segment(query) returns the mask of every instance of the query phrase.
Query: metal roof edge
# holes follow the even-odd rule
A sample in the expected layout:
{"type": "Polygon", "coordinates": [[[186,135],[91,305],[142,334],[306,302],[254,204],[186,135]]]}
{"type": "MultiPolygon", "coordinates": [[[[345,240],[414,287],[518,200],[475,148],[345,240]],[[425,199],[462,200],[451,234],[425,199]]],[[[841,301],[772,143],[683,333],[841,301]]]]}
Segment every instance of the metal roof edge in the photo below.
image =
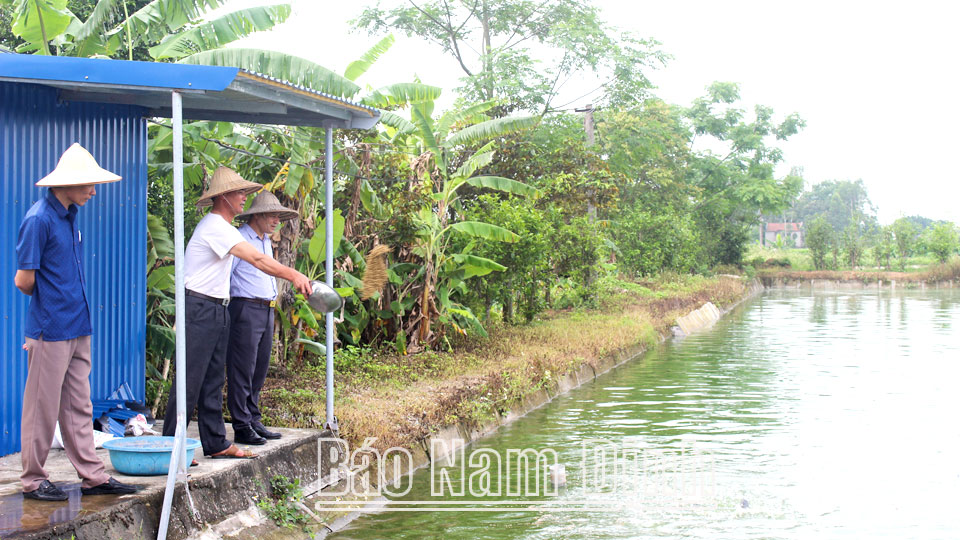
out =
{"type": "Polygon", "coordinates": [[[163,88],[170,89],[222,91],[236,78],[239,68],[230,67],[90,58],[15,54],[1,54],[0,59],[0,79],[15,80],[55,81],[122,86],[163,88]]]}
{"type": "Polygon", "coordinates": [[[296,85],[284,80],[276,78],[246,69],[240,69],[238,73],[238,77],[246,78],[266,84],[278,87],[282,87],[302,95],[308,96],[329,103],[347,107],[348,109],[365,114],[371,117],[380,117],[380,110],[340,97],[316,90],[300,85],[296,85]]]}
{"type": "MultiPolygon", "coordinates": [[[[378,109],[313,89],[249,70],[232,67],[71,57],[54,57],[13,53],[0,55],[0,81],[52,85],[81,101],[100,101],[132,104],[146,106],[155,113],[163,114],[165,107],[145,94],[150,92],[179,90],[188,94],[227,95],[211,93],[235,91],[299,108],[309,114],[325,116],[332,125],[349,129],[370,129],[380,121],[381,113],[378,109]],[[125,91],[134,97],[128,99],[121,96],[125,91]]],[[[254,121],[258,118],[271,123],[282,123],[282,116],[268,111],[260,111],[248,120],[254,121]]],[[[293,125],[316,125],[325,121],[305,117],[289,123],[293,125]]]]}

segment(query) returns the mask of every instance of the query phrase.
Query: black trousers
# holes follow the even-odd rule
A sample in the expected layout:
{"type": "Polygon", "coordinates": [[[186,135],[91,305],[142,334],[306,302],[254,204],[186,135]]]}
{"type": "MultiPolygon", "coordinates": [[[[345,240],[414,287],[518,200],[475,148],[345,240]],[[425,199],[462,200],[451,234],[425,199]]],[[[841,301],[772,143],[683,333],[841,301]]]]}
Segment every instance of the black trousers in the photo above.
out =
{"type": "MultiPolygon", "coordinates": [[[[199,432],[204,454],[210,455],[226,449],[232,444],[227,440],[222,408],[225,373],[225,363],[229,334],[230,321],[227,308],[213,301],[193,296],[185,296],[186,354],[186,374],[177,373],[176,377],[185,376],[186,388],[186,409],[188,422],[196,408],[199,432]]],[[[163,427],[163,436],[175,435],[177,402],[175,384],[171,391],[163,427]]]]}
{"type": "Polygon", "coordinates": [[[274,308],[251,302],[240,300],[233,300],[228,307],[231,319],[230,334],[227,357],[227,402],[234,426],[248,426],[253,422],[261,422],[261,413],[259,407],[260,392],[264,384],[269,366],[272,344],[274,320],[274,308]]]}

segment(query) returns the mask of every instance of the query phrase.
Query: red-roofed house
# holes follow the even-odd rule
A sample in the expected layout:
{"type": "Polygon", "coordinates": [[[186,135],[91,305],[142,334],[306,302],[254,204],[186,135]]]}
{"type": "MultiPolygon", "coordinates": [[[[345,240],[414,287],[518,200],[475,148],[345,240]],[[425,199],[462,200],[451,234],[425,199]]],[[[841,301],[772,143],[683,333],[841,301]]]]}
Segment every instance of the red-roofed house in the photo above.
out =
{"type": "Polygon", "coordinates": [[[795,223],[761,223],[761,238],[764,246],[772,245],[776,243],[777,235],[781,235],[785,242],[789,242],[787,238],[792,239],[792,245],[797,248],[804,247],[804,236],[805,234],[803,222],[795,223]]]}

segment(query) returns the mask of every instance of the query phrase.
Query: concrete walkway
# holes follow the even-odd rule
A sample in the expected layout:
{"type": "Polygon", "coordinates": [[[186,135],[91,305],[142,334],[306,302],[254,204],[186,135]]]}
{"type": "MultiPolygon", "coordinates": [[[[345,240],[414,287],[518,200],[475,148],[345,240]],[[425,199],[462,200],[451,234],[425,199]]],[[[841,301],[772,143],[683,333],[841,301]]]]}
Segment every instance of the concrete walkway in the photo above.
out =
{"type": "MultiPolygon", "coordinates": [[[[0,458],[0,537],[4,540],[15,538],[31,539],[52,538],[121,538],[125,540],[156,538],[167,476],[124,476],[112,468],[108,450],[100,449],[96,452],[107,466],[107,472],[121,481],[143,486],[137,494],[122,496],[81,496],[79,479],[63,450],[52,450],[46,464],[50,480],[69,494],[69,500],[62,502],[43,502],[23,498],[19,478],[21,467],[19,453],[0,458]]],[[[200,518],[199,522],[192,517],[182,484],[176,489],[168,538],[181,540],[208,523],[215,523],[232,514],[248,509],[256,498],[269,494],[270,479],[277,475],[300,479],[303,484],[315,481],[319,476],[317,439],[322,435],[321,430],[277,429],[284,436],[263,446],[240,446],[260,454],[259,458],[247,460],[206,458],[198,448],[195,455],[199,465],[190,469],[190,490],[200,518]]],[[[191,423],[187,437],[199,439],[195,423],[191,423]]],[[[227,424],[228,438],[233,439],[232,428],[227,424]]]]}

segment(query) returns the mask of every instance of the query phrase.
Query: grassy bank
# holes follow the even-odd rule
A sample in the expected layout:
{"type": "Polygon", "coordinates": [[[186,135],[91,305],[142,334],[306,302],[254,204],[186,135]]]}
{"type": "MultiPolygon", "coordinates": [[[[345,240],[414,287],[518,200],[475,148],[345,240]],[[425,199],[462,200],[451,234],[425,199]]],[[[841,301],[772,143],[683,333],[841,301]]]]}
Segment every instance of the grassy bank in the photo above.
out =
{"type": "Polygon", "coordinates": [[[762,278],[797,280],[819,279],[849,281],[862,281],[866,283],[874,283],[879,280],[887,282],[894,281],[907,284],[914,283],[933,283],[960,279],[960,258],[955,258],[947,263],[931,265],[908,272],[890,272],[873,269],[864,269],[840,271],[801,271],[789,269],[762,269],[757,272],[758,276],[762,278]]]}
{"type": "MultiPolygon", "coordinates": [[[[529,324],[517,326],[491,323],[488,327],[489,337],[460,343],[454,352],[428,352],[405,356],[386,351],[349,347],[336,351],[337,388],[335,407],[342,435],[353,443],[377,436],[376,447],[408,446],[441,428],[454,423],[487,420],[551,380],[617,351],[641,344],[652,346],[680,316],[710,301],[722,308],[742,298],[746,284],[741,279],[675,275],[644,282],[603,281],[598,308],[546,312],[529,324]]],[[[324,369],[322,362],[283,366],[270,375],[261,402],[271,424],[293,427],[321,427],[325,415],[324,369]]]]}

